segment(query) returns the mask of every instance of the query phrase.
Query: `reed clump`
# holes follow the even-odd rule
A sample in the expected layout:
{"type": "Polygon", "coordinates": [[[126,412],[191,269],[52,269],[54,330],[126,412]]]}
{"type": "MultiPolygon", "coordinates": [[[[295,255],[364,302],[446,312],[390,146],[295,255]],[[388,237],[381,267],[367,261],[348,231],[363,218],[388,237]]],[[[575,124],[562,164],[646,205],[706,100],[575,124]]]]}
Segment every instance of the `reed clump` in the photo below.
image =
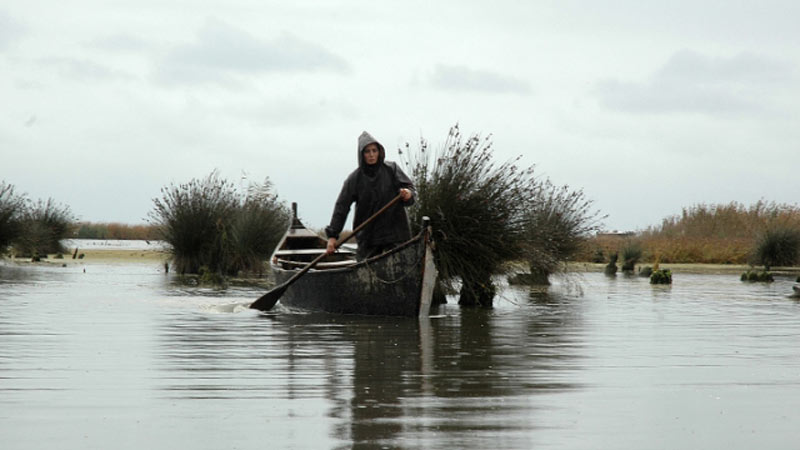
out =
{"type": "Polygon", "coordinates": [[[592,233],[598,230],[602,218],[599,212],[593,209],[593,202],[586,197],[582,190],[571,190],[568,185],[556,186],[546,179],[538,183],[534,181],[533,197],[526,201],[527,207],[523,214],[524,223],[523,250],[530,270],[529,284],[549,284],[550,275],[566,267],[564,263],[575,257],[583,248],[592,233]]]}
{"type": "Polygon", "coordinates": [[[58,203],[52,199],[25,202],[20,219],[21,231],[11,244],[16,257],[29,257],[35,260],[46,258],[48,254],[67,252],[60,241],[70,236],[74,227],[76,220],[69,207],[58,203]]]}
{"type": "Polygon", "coordinates": [[[15,194],[14,186],[3,181],[0,185],[0,255],[5,255],[10,247],[16,257],[32,258],[35,262],[42,258],[46,258],[48,254],[60,254],[66,251],[61,244],[61,240],[69,237],[74,227],[75,219],[69,207],[58,203],[52,199],[32,201],[23,194],[15,194]]]}
{"type": "Polygon", "coordinates": [[[533,194],[531,183],[532,169],[519,170],[514,161],[496,165],[492,158],[492,144],[489,137],[485,138],[475,135],[464,138],[457,125],[450,129],[446,140],[438,151],[431,152],[426,140],[421,139],[418,150],[412,153],[408,143],[400,153],[417,187],[417,199],[409,211],[412,224],[417,227],[424,215],[430,217],[436,243],[435,259],[445,291],[455,290],[454,280],[461,279],[459,305],[491,307],[496,289],[491,276],[502,270],[504,261],[521,258],[523,254],[522,243],[525,230],[524,211],[526,202],[533,194]]]}
{"type": "Polygon", "coordinates": [[[527,282],[541,282],[575,252],[594,225],[587,224],[588,218],[596,216],[589,212],[591,204],[580,191],[572,191],[566,186],[555,186],[547,180],[536,179],[533,167],[521,168],[516,165],[520,158],[504,163],[494,163],[491,138],[474,134],[465,138],[457,125],[451,128],[443,147],[432,153],[426,140],[421,139],[418,149],[413,152],[408,144],[400,152],[417,188],[416,202],[410,209],[412,224],[417,227],[424,215],[430,217],[436,243],[435,258],[443,285],[441,291],[454,291],[456,279],[461,281],[459,305],[491,307],[496,288],[491,275],[507,272],[509,261],[527,261],[532,269],[527,282]]]}
{"type": "Polygon", "coordinates": [[[156,226],[162,239],[168,244],[174,270],[181,274],[198,274],[202,271],[208,279],[215,279],[211,274],[222,276],[234,276],[243,271],[258,274],[263,273],[265,262],[285,231],[289,220],[289,211],[273,191],[272,186],[268,179],[262,184],[251,184],[243,191],[237,190],[233,183],[221,178],[215,171],[203,179],[194,179],[184,184],[171,184],[161,189],[161,197],[154,199],[154,208],[149,215],[151,223],[156,226]]]}
{"type": "Polygon", "coordinates": [[[639,243],[635,241],[628,241],[622,249],[621,252],[623,263],[621,270],[626,273],[632,273],[634,270],[636,265],[642,257],[643,251],[639,243]]]}
{"type": "Polygon", "coordinates": [[[10,245],[18,238],[22,230],[21,223],[21,219],[26,200],[24,196],[16,194],[14,186],[3,181],[0,181],[0,256],[4,255],[10,245]]]}
{"type": "Polygon", "coordinates": [[[771,267],[782,266],[792,266],[800,262],[800,229],[793,228],[783,225],[777,225],[769,228],[765,230],[758,236],[752,256],[751,260],[751,264],[764,266],[765,270],[769,271],[771,267]]]}
{"type": "Polygon", "coordinates": [[[609,258],[609,262],[604,269],[604,273],[608,276],[615,276],[618,269],[617,263],[618,259],[618,252],[611,252],[609,258]]]}

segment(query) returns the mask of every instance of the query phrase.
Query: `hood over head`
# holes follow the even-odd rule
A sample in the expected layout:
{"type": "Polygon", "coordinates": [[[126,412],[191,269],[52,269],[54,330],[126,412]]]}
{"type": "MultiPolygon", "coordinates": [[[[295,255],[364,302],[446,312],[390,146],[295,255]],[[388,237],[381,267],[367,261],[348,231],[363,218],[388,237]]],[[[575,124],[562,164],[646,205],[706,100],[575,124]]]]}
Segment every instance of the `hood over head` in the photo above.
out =
{"type": "Polygon", "coordinates": [[[364,130],[358,139],[358,160],[359,168],[366,168],[366,163],[363,157],[363,151],[366,146],[373,143],[377,144],[379,151],[379,155],[378,164],[383,163],[385,158],[385,150],[383,146],[372,136],[364,130]]]}

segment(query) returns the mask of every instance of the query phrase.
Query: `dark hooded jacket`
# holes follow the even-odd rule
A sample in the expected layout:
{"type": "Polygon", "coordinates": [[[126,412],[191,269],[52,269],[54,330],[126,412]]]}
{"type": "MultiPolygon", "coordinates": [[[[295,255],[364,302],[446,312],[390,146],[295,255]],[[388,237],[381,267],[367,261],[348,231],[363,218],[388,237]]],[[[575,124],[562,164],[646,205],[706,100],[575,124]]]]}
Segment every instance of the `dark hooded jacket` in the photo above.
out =
{"type": "Polygon", "coordinates": [[[325,230],[328,238],[338,238],[343,228],[352,203],[356,203],[353,225],[354,229],[397,196],[401,188],[408,188],[412,193],[412,198],[407,202],[398,202],[358,233],[356,237],[360,247],[372,247],[405,242],[411,237],[408,219],[404,206],[412,205],[417,194],[412,182],[395,162],[386,161],[384,147],[366,131],[358,137],[358,161],[359,167],[346,178],[336,202],[330,223],[325,230]],[[379,152],[378,162],[372,166],[367,165],[363,157],[363,148],[372,143],[378,144],[379,152]]]}

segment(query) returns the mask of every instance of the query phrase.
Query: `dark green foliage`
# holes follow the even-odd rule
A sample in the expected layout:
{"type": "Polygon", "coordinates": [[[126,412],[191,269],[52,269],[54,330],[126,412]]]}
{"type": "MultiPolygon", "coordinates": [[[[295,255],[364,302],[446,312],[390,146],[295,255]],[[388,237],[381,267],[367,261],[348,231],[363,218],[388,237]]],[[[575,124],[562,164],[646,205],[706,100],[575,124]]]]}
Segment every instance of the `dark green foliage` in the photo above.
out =
{"type": "Polygon", "coordinates": [[[263,268],[263,262],[272,252],[285,232],[290,218],[289,212],[273,192],[271,183],[267,180],[261,185],[252,185],[248,188],[247,195],[234,216],[231,225],[231,239],[230,260],[231,266],[239,270],[244,269],[260,273],[263,268]]]}
{"type": "Polygon", "coordinates": [[[47,254],[67,252],[59,241],[70,236],[76,220],[67,206],[58,204],[51,198],[46,201],[39,200],[34,204],[27,204],[23,209],[20,221],[21,231],[13,243],[14,252],[22,256],[36,258],[46,257],[47,254]]]}
{"type": "MultiPolygon", "coordinates": [[[[524,213],[525,229],[523,244],[525,256],[529,263],[531,273],[546,280],[550,274],[554,273],[576,254],[592,233],[598,231],[599,221],[599,213],[591,210],[592,202],[586,198],[581,190],[573,191],[567,186],[555,186],[548,180],[538,182],[531,180],[531,187],[534,194],[527,202],[528,207],[524,213]]],[[[602,258],[602,249],[599,256],[602,258]]]]}
{"type": "Polygon", "coordinates": [[[226,222],[232,215],[237,206],[237,194],[232,184],[219,178],[215,171],[203,180],[193,179],[188,184],[172,185],[161,189],[162,198],[154,200],[155,209],[150,214],[151,220],[158,225],[163,238],[170,246],[175,270],[180,273],[198,273],[201,266],[206,266],[216,272],[222,271],[226,264],[223,260],[223,249],[227,240],[226,222]]]}
{"type": "Polygon", "coordinates": [[[650,276],[650,284],[672,284],[672,274],[670,270],[666,269],[657,269],[659,270],[654,270],[650,276]]]}
{"type": "Polygon", "coordinates": [[[431,218],[436,244],[436,261],[441,280],[451,289],[454,280],[459,277],[462,282],[460,304],[490,307],[495,293],[491,275],[500,272],[505,261],[521,258],[523,254],[522,244],[525,231],[524,213],[528,199],[533,198],[532,169],[521,170],[512,162],[496,165],[492,160],[492,145],[489,139],[473,135],[464,139],[456,125],[450,131],[442,148],[432,156],[425,139],[421,140],[419,150],[413,155],[406,144],[406,165],[417,187],[417,200],[410,210],[411,225],[418,227],[424,215],[431,218]]]}
{"type": "Polygon", "coordinates": [[[150,214],[151,222],[157,225],[162,237],[170,246],[174,269],[181,274],[189,273],[198,274],[203,267],[203,274],[234,275],[243,270],[259,273],[263,271],[263,262],[267,259],[287,227],[289,216],[287,208],[279,202],[268,180],[262,185],[251,185],[244,195],[236,190],[232,183],[220,178],[215,171],[203,179],[193,179],[189,183],[162,188],[162,197],[154,200],[154,209],[150,214]]]}
{"type": "Polygon", "coordinates": [[[774,280],[772,274],[767,271],[747,271],[741,275],[741,281],[750,282],[773,282],[774,280]]]}
{"type": "Polygon", "coordinates": [[[768,272],[771,267],[780,266],[792,266],[796,264],[800,261],[800,230],[787,226],[773,226],[764,231],[758,238],[756,243],[754,252],[751,259],[751,263],[755,265],[763,265],[768,272]]]}
{"type": "Polygon", "coordinates": [[[14,186],[0,180],[0,257],[4,254],[9,245],[19,236],[22,229],[21,224],[21,218],[25,204],[25,197],[14,193],[14,186]]]}

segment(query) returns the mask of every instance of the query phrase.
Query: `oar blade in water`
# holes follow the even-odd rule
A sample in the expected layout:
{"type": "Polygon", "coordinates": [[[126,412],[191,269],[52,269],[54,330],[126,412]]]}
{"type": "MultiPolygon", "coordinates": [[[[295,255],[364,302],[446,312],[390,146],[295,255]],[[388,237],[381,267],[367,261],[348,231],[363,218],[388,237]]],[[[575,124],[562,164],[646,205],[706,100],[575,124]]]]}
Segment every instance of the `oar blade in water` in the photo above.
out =
{"type": "Polygon", "coordinates": [[[287,286],[285,285],[281,285],[266,293],[260,297],[250,305],[250,308],[259,310],[264,311],[269,311],[277,302],[286,290],[287,286]]]}

